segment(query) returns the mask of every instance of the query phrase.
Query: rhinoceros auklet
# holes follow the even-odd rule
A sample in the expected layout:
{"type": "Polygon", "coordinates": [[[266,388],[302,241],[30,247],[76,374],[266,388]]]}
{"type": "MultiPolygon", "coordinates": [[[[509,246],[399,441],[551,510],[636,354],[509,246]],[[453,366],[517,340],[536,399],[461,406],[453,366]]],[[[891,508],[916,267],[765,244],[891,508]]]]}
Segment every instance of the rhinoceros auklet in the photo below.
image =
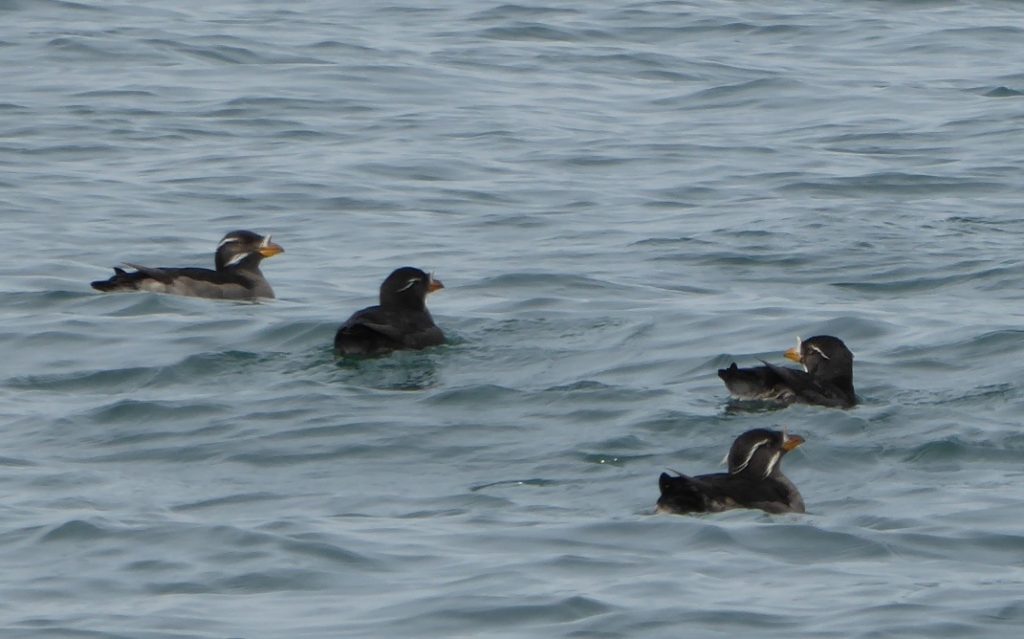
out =
{"type": "Polygon", "coordinates": [[[378,355],[405,349],[417,350],[445,343],[445,337],[440,328],[436,326],[425,304],[426,296],[430,293],[445,288],[441,281],[434,279],[432,275],[414,267],[402,267],[392,272],[380,286],[379,305],[368,307],[355,312],[337,331],[334,342],[335,351],[338,355],[365,356],[378,355]]]}
{"type": "Polygon", "coordinates": [[[214,299],[251,300],[258,298],[274,298],[274,292],[259,268],[262,259],[282,253],[285,249],[271,241],[271,236],[263,236],[243,229],[228,233],[218,244],[215,255],[215,270],[203,268],[152,268],[130,263],[124,264],[136,270],[131,273],[114,266],[115,275],[109,279],[91,282],[91,287],[101,291],[145,291],[214,299]]]}
{"type": "Polygon", "coordinates": [[[657,502],[657,512],[681,514],[717,512],[739,508],[760,509],[770,513],[805,512],[803,499],[796,487],[781,471],[781,459],[785,454],[801,445],[805,441],[802,437],[768,429],[753,429],[736,438],[727,456],[728,472],[694,476],[661,474],[659,479],[660,497],[657,502]]]}
{"type": "Polygon", "coordinates": [[[803,340],[797,339],[797,346],[786,351],[784,357],[802,364],[804,371],[774,365],[764,362],[764,366],[748,368],[739,368],[734,361],[729,368],[718,370],[718,375],[724,382],[732,395],[739,399],[776,401],[784,404],[803,403],[830,407],[849,408],[855,405],[856,398],[852,380],[853,372],[853,355],[841,340],[832,336],[822,335],[803,340]]]}

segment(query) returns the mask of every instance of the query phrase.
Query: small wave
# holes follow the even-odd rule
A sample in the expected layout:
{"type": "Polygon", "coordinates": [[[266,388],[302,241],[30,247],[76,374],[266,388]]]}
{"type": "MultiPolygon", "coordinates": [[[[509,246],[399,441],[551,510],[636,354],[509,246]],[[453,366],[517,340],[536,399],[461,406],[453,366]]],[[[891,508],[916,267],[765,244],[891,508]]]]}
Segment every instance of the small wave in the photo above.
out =
{"type": "Polygon", "coordinates": [[[77,391],[109,391],[114,390],[123,391],[144,386],[153,380],[158,373],[158,369],[143,367],[43,375],[26,375],[13,377],[6,382],[9,387],[21,390],[43,390],[64,392],[77,391]]]}
{"type": "Polygon", "coordinates": [[[579,42],[588,39],[587,34],[572,30],[554,27],[538,23],[519,22],[512,25],[487,28],[478,32],[478,37],[486,40],[513,41],[579,42]]]}
{"type": "Polygon", "coordinates": [[[995,88],[984,90],[982,94],[986,97],[1003,98],[1024,96],[1024,91],[1013,89],[1004,86],[1000,86],[995,88]]]}
{"type": "Polygon", "coordinates": [[[44,543],[67,542],[75,543],[86,542],[92,542],[113,536],[115,532],[108,527],[82,520],[75,519],[62,523],[46,532],[39,540],[44,543]]]}
{"type": "Polygon", "coordinates": [[[1003,189],[1003,184],[980,180],[974,178],[895,172],[880,172],[851,177],[831,178],[813,181],[803,180],[791,183],[778,188],[783,193],[804,193],[834,196],[846,196],[862,198],[866,196],[882,195],[916,196],[933,198],[940,194],[965,195],[982,193],[987,195],[1003,189]]]}

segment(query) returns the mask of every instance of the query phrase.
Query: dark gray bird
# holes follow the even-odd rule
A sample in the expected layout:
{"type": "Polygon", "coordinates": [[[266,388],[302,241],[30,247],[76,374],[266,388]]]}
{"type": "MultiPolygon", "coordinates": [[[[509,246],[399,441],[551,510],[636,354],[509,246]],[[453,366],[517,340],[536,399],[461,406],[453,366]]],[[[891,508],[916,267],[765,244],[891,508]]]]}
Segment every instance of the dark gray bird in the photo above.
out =
{"type": "Polygon", "coordinates": [[[380,286],[379,304],[356,311],[337,331],[333,347],[338,355],[357,356],[368,356],[384,354],[397,350],[417,350],[445,343],[445,335],[435,324],[425,302],[427,294],[445,288],[441,281],[434,279],[432,275],[414,267],[402,267],[392,272],[380,286]]]}
{"type": "Polygon", "coordinates": [[[203,268],[154,268],[125,262],[125,266],[136,270],[129,272],[114,266],[115,275],[109,279],[91,282],[91,287],[101,291],[145,291],[214,299],[247,300],[275,297],[273,290],[260,270],[260,263],[263,259],[282,253],[285,249],[271,241],[271,235],[263,236],[244,229],[227,233],[218,245],[215,254],[215,270],[203,268]]]}
{"type": "Polygon", "coordinates": [[[853,385],[853,355],[841,340],[832,336],[820,335],[802,341],[798,338],[796,347],[785,352],[785,357],[802,365],[804,370],[781,367],[764,362],[764,366],[748,368],[739,368],[734,361],[729,368],[718,370],[718,375],[723,381],[732,395],[739,399],[776,401],[783,404],[800,403],[842,408],[850,408],[856,404],[856,397],[853,385]]]}
{"type": "Polygon", "coordinates": [[[753,429],[736,438],[727,456],[728,472],[694,476],[661,474],[659,479],[660,497],[657,502],[657,512],[680,514],[717,512],[738,508],[759,509],[770,513],[805,512],[804,501],[796,487],[781,471],[781,458],[804,442],[803,437],[766,429],[753,429]]]}

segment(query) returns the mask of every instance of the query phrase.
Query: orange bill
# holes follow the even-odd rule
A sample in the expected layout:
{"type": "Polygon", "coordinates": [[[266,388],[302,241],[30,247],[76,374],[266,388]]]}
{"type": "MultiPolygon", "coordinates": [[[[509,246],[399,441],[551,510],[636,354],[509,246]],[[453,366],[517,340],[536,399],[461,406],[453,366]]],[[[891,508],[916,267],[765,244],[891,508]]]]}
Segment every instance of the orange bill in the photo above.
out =
{"type": "Polygon", "coordinates": [[[786,440],[783,444],[782,448],[787,452],[791,451],[803,444],[805,440],[802,436],[791,434],[787,436],[786,440]]]}
{"type": "Polygon", "coordinates": [[[259,248],[258,251],[265,259],[284,252],[284,249],[278,244],[273,242],[269,242],[259,248]]]}

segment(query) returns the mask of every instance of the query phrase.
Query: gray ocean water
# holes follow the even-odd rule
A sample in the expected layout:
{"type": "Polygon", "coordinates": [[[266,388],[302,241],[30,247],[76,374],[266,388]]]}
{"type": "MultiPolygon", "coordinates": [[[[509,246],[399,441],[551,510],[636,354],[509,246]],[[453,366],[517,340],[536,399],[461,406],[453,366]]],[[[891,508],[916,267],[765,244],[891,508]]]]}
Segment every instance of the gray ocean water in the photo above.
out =
{"type": "Polygon", "coordinates": [[[1024,256],[1024,5],[1014,2],[687,2],[253,1],[201,2],[0,0],[0,636],[5,638],[654,637],[1018,637],[1024,620],[1024,427],[1024,256]],[[743,510],[696,518],[652,514],[661,471],[714,472],[735,435],[753,427],[785,427],[808,440],[784,465],[807,502],[809,514],[778,516],[743,510]],[[272,234],[287,252],[264,263],[278,300],[247,305],[143,294],[99,294],[87,286],[123,260],[158,266],[209,266],[219,237],[237,227],[272,234]],[[856,354],[857,409],[736,407],[714,373],[721,365],[778,362],[797,337],[840,335],[856,354]],[[330,349],[334,330],[352,311],[375,302],[378,284],[392,268],[408,264],[432,270],[448,287],[429,302],[451,345],[369,361],[336,362],[330,349]]]}

